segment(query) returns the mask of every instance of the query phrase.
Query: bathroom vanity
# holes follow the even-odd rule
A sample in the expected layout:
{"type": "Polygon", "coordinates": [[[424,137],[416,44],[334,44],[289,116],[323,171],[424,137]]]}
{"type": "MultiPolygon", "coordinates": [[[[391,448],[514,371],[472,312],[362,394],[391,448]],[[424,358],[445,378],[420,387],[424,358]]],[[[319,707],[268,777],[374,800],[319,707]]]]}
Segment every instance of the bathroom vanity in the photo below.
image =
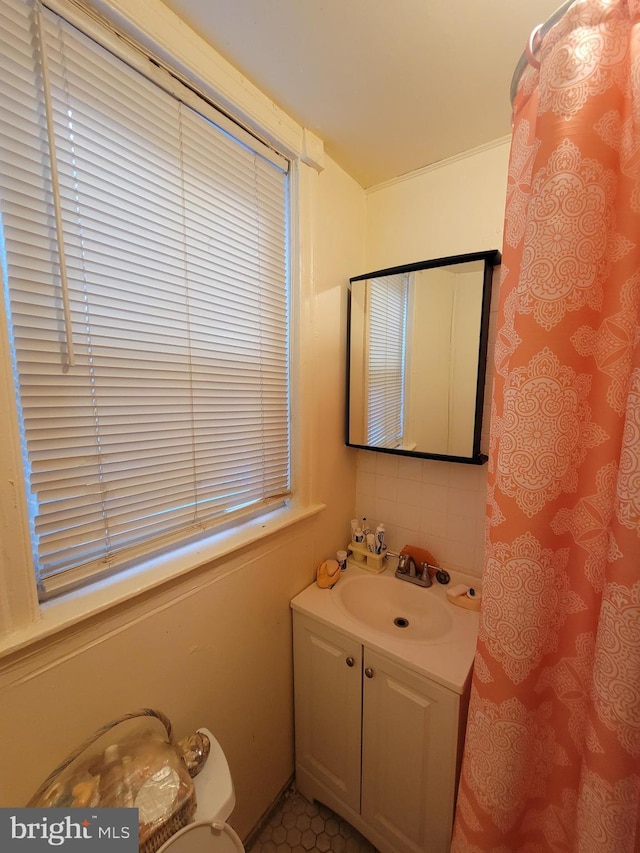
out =
{"type": "Polygon", "coordinates": [[[478,626],[478,614],[458,608],[447,601],[445,587],[420,588],[395,579],[389,569],[377,576],[351,565],[333,590],[319,589],[314,583],[293,599],[295,715],[296,729],[296,786],[307,799],[317,799],[345,818],[383,853],[448,853],[467,710],[470,677],[478,626]]]}

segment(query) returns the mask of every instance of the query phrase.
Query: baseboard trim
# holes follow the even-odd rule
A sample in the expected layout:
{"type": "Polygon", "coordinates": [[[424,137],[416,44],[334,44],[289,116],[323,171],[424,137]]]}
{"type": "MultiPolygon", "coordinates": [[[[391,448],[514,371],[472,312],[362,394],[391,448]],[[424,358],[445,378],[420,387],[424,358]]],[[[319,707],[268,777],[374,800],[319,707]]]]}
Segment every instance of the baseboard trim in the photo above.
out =
{"type": "Polygon", "coordinates": [[[257,824],[250,832],[243,842],[246,852],[250,851],[264,828],[270,820],[273,814],[280,806],[283,800],[294,785],[295,774],[292,774],[280,791],[272,803],[263,814],[257,824]]]}

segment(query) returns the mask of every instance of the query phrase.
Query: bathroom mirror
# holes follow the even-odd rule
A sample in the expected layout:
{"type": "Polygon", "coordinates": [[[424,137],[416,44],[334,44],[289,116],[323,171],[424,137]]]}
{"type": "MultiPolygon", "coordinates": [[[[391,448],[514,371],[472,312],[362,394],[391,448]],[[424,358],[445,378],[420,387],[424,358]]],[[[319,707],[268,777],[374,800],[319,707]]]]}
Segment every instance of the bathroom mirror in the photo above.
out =
{"type": "Polygon", "coordinates": [[[430,260],[382,270],[350,278],[348,321],[347,445],[384,452],[477,464],[487,461],[480,448],[492,276],[494,267],[501,262],[499,252],[494,250],[430,260]]]}

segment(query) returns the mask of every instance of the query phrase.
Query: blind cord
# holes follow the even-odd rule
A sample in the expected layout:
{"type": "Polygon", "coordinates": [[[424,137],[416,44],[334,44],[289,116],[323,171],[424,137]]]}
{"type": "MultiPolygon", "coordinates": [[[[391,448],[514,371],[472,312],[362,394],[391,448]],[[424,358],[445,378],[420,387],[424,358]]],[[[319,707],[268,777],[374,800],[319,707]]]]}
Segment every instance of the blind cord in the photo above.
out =
{"type": "Polygon", "coordinates": [[[49,150],[50,156],[50,167],[58,251],[59,266],[68,361],[70,367],[75,366],[75,358],[68,281],[66,263],[64,236],[58,172],[57,151],[56,146],[50,86],[48,71],[45,40],[42,33],[41,6],[38,2],[36,6],[36,25],[41,58],[41,68],[49,150]]]}

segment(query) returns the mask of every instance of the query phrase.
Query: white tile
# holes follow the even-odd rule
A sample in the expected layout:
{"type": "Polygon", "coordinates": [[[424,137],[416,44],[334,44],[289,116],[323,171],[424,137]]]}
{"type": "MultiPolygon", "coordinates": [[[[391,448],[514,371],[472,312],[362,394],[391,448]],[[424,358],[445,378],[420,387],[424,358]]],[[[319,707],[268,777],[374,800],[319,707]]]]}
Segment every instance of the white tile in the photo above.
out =
{"type": "Polygon", "coordinates": [[[422,485],[421,499],[420,503],[423,510],[432,510],[445,511],[447,506],[447,500],[448,490],[446,485],[427,484],[422,485]]]}
{"type": "Polygon", "coordinates": [[[404,480],[400,479],[397,481],[398,485],[397,497],[398,501],[404,504],[414,504],[418,507],[421,503],[422,499],[423,484],[419,481],[413,480],[404,480]]]}
{"type": "Polygon", "coordinates": [[[447,489],[447,502],[446,507],[448,513],[458,515],[467,518],[473,523],[474,527],[479,514],[479,509],[478,492],[454,488],[447,489]]]}
{"type": "Polygon", "coordinates": [[[358,471],[366,471],[375,473],[376,469],[376,458],[378,454],[374,452],[360,450],[358,454],[358,471]]]}
{"type": "Polygon", "coordinates": [[[460,542],[447,539],[445,548],[446,550],[446,557],[449,565],[454,568],[464,572],[474,573],[475,565],[475,550],[473,542],[460,542]]]}
{"type": "Polygon", "coordinates": [[[356,498],[356,502],[355,517],[360,519],[364,517],[373,518],[375,514],[375,498],[368,495],[361,495],[357,491],[356,498]]]}
{"type": "Polygon", "coordinates": [[[396,477],[398,473],[398,456],[394,454],[384,453],[378,453],[376,461],[376,474],[389,477],[396,477]]]}
{"type": "Polygon", "coordinates": [[[396,501],[398,493],[398,477],[386,476],[377,473],[376,477],[375,492],[376,498],[382,498],[391,501],[396,501]]]}
{"type": "Polygon", "coordinates": [[[428,550],[432,555],[437,563],[445,568],[444,555],[446,546],[446,542],[445,538],[436,534],[426,534],[422,533],[417,541],[411,543],[428,550]]]}
{"type": "Polygon", "coordinates": [[[395,525],[399,522],[397,505],[396,501],[392,501],[381,498],[377,498],[375,502],[375,511],[373,515],[377,523],[383,522],[385,525],[395,525]]]}
{"type": "Polygon", "coordinates": [[[420,481],[422,478],[423,460],[421,459],[410,457],[400,457],[398,463],[398,477],[402,479],[420,481]]]}
{"type": "Polygon", "coordinates": [[[418,531],[420,530],[421,516],[421,508],[419,503],[408,504],[398,501],[397,508],[397,523],[403,527],[418,531]]]}
{"type": "Polygon", "coordinates": [[[394,529],[393,537],[389,540],[389,548],[398,554],[406,544],[419,544],[419,531],[407,527],[399,526],[394,529]]]}
{"type": "Polygon", "coordinates": [[[477,577],[481,578],[483,572],[485,551],[484,546],[478,547],[474,548],[473,572],[477,577]]]}
{"type": "Polygon", "coordinates": [[[449,478],[448,485],[453,488],[466,490],[475,492],[478,490],[482,475],[480,466],[461,464],[452,464],[449,474],[449,478]]]}
{"type": "Polygon", "coordinates": [[[449,480],[449,470],[453,464],[446,462],[427,459],[423,461],[422,478],[424,483],[430,483],[436,485],[447,485],[449,480]]]}
{"type": "Polygon", "coordinates": [[[478,528],[484,528],[485,521],[487,516],[486,509],[486,498],[484,494],[479,494],[477,497],[477,503],[476,524],[478,528]]]}
{"type": "Polygon", "coordinates": [[[359,493],[366,495],[375,496],[376,490],[376,476],[373,472],[363,471],[358,473],[357,478],[357,489],[359,493]]]}
{"type": "Polygon", "coordinates": [[[445,511],[441,509],[428,509],[423,506],[421,513],[420,528],[421,532],[428,535],[445,535],[447,519],[447,515],[445,511]]]}
{"type": "Polygon", "coordinates": [[[445,533],[447,541],[454,541],[468,543],[473,547],[476,541],[476,519],[466,517],[462,515],[447,513],[445,533]]]}
{"type": "Polygon", "coordinates": [[[487,517],[483,515],[477,519],[476,526],[476,533],[475,540],[477,544],[484,546],[487,540],[487,517]]]}
{"type": "Polygon", "coordinates": [[[255,841],[251,840],[247,844],[248,853],[291,853],[292,848],[296,850],[310,849],[315,850],[348,850],[352,853],[367,853],[373,849],[371,844],[355,829],[338,815],[319,803],[306,801],[295,789],[291,788],[270,815],[255,841]],[[333,843],[333,839],[339,839],[341,843],[338,847],[333,843]]]}
{"type": "MultiPolygon", "coordinates": [[[[388,550],[392,552],[397,552],[401,546],[398,543],[402,535],[402,528],[396,524],[385,524],[385,538],[384,540],[388,550]]],[[[395,562],[392,563],[395,567],[395,562]]]]}

